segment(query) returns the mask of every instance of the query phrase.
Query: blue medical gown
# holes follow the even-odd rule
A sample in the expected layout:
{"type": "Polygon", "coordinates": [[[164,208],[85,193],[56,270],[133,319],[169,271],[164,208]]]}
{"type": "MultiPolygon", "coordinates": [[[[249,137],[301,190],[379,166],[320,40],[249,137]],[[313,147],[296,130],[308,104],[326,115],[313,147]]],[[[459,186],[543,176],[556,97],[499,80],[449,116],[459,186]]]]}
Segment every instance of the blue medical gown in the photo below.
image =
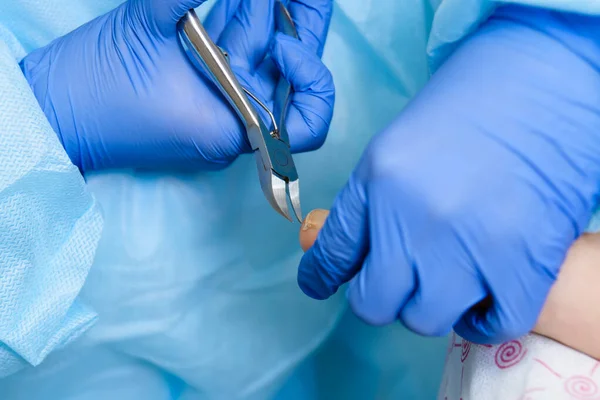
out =
{"type": "MultiPolygon", "coordinates": [[[[296,269],[300,256],[296,229],[271,210],[260,192],[252,156],[243,156],[227,171],[185,175],[166,175],[129,171],[89,175],[86,183],[67,159],[16,65],[25,54],[119,4],[120,0],[4,0],[0,6],[0,216],[0,277],[0,377],[0,399],[288,399],[422,399],[435,397],[444,354],[445,340],[418,338],[398,325],[380,329],[366,327],[348,312],[342,295],[320,303],[303,296],[296,286],[296,269]]],[[[338,0],[335,8],[324,59],[334,74],[337,91],[336,111],[328,141],[321,151],[296,157],[302,181],[303,209],[328,208],[371,135],[386,125],[403,107],[462,38],[494,10],[495,2],[480,0],[338,0]]],[[[600,13],[600,3],[581,0],[522,0],[526,3],[588,13],[600,13]]],[[[205,15],[208,4],[199,9],[205,15]]]]}

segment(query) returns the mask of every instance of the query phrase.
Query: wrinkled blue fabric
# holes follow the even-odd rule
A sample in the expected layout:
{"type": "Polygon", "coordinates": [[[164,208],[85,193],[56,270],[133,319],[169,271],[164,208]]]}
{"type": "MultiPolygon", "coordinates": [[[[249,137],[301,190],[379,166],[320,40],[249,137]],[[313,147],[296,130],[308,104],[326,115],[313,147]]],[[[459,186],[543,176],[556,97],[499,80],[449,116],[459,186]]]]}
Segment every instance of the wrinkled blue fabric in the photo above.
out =
{"type": "MultiPolygon", "coordinates": [[[[192,175],[162,175],[125,171],[88,176],[88,187],[101,205],[106,224],[94,265],[79,298],[99,313],[99,322],[76,342],[49,355],[44,363],[0,381],[1,399],[205,399],[270,399],[280,390],[280,399],[346,398],[411,399],[435,398],[444,355],[445,340],[422,339],[397,326],[378,329],[365,326],[348,313],[340,296],[322,304],[306,298],[296,287],[296,267],[301,255],[297,242],[297,231],[269,209],[256,182],[254,160],[244,155],[225,171],[192,175]]],[[[332,71],[336,85],[336,109],[328,141],[319,152],[296,156],[302,187],[303,208],[328,207],[350,173],[371,135],[386,126],[428,79],[430,65],[448,51],[487,15],[477,0],[458,0],[401,2],[394,0],[371,1],[337,0],[323,59],[332,71]]],[[[42,133],[56,145],[57,157],[67,161],[31,93],[27,91],[16,62],[26,54],[119,4],[120,0],[83,0],[17,0],[0,4],[1,53],[6,67],[1,68],[0,120],[18,124],[20,137],[42,133]],[[20,83],[25,100],[14,107],[18,95],[4,96],[5,85],[20,83]]],[[[93,203],[74,167],[64,164],[74,172],[52,182],[56,194],[38,215],[75,215],[78,209],[93,209],[93,203]],[[72,179],[80,190],[59,189],[72,179]]],[[[86,229],[60,231],[75,240],[98,230],[98,224],[79,217],[86,229]]],[[[585,12],[595,12],[591,1],[562,1],[561,5],[585,12]]],[[[50,226],[69,226],[53,222],[37,227],[31,241],[44,242],[50,226]]],[[[85,258],[74,251],[63,265],[85,266],[85,258]]],[[[37,325],[55,334],[63,328],[49,324],[48,312],[37,325]]],[[[95,245],[82,239],[77,248],[91,258],[95,245]]],[[[44,195],[43,181],[29,187],[27,193],[44,195]]],[[[42,274],[48,264],[39,263],[30,269],[42,274]]],[[[40,362],[48,354],[33,351],[40,362]]],[[[40,218],[28,214],[30,223],[40,218]]],[[[9,365],[0,358],[0,369],[9,365]]],[[[30,210],[23,203],[16,210],[30,210]]],[[[13,356],[20,366],[27,363],[13,356]]],[[[6,277],[3,263],[0,278],[6,277]]],[[[547,0],[546,5],[560,4],[547,0]]]]}
{"type": "Polygon", "coordinates": [[[521,5],[544,8],[559,11],[578,13],[590,15],[600,15],[600,3],[596,1],[581,0],[461,0],[430,0],[430,3],[437,11],[433,21],[427,48],[431,70],[435,71],[440,65],[453,51],[463,38],[475,31],[485,19],[491,15],[496,7],[503,5],[521,5]]]}
{"type": "Polygon", "coordinates": [[[68,344],[96,320],[95,312],[77,297],[91,266],[101,230],[101,218],[98,207],[77,169],[70,163],[57,138],[35,101],[29,88],[18,67],[15,55],[22,51],[14,36],[0,24],[0,377],[6,376],[28,365],[37,365],[51,352],[68,344]]]}

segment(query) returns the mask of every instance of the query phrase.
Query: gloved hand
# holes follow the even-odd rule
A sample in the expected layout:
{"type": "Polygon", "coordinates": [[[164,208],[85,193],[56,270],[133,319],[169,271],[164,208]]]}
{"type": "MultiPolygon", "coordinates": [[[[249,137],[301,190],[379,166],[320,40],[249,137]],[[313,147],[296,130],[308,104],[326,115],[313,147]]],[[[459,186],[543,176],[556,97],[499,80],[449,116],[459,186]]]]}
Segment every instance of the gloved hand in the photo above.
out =
{"type": "MultiPolygon", "coordinates": [[[[24,74],[73,163],[83,171],[113,168],[171,168],[214,169],[228,166],[240,153],[251,151],[243,126],[219,91],[194,68],[181,47],[175,25],[188,9],[199,6],[203,0],[129,0],[117,8],[27,56],[21,63],[24,74]]],[[[278,75],[275,65],[291,83],[296,92],[292,99],[287,120],[292,152],[317,149],[324,141],[332,115],[334,89],[332,77],[319,58],[325,41],[332,8],[329,0],[292,0],[288,7],[298,28],[301,42],[281,34],[274,35],[274,0],[234,0],[218,2],[205,23],[208,32],[218,45],[228,52],[233,69],[242,84],[272,108],[273,91],[278,75]]]]}
{"type": "Polygon", "coordinates": [[[347,294],[353,312],[371,324],[387,324],[397,319],[421,335],[445,335],[453,326],[462,337],[478,343],[496,343],[520,336],[532,329],[569,246],[584,230],[599,196],[600,178],[600,18],[566,14],[510,5],[499,9],[472,37],[468,38],[394,122],[373,139],[343,190],[339,194],[315,245],[302,257],[297,280],[305,294],[320,300],[332,295],[342,283],[350,281],[347,294]]]}

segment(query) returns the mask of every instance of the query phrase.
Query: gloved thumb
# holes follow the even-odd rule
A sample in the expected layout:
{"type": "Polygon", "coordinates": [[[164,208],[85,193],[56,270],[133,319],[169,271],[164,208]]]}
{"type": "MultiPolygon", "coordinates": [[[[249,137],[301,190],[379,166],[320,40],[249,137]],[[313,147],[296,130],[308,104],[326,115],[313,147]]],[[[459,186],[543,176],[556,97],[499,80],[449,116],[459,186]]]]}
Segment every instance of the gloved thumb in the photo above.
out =
{"type": "Polygon", "coordinates": [[[493,300],[487,299],[471,309],[463,315],[454,327],[457,334],[470,341],[479,344],[497,344],[523,336],[532,330],[542,309],[548,294],[555,280],[542,276],[538,276],[524,280],[516,278],[507,286],[517,288],[526,280],[527,288],[516,290],[510,293],[500,293],[493,295],[493,300]]]}
{"type": "Polygon", "coordinates": [[[145,14],[149,21],[155,24],[159,31],[165,36],[174,35],[176,31],[177,22],[184,16],[186,12],[199,6],[207,0],[132,0],[133,3],[137,3],[144,8],[146,12],[145,14]]]}
{"type": "Polygon", "coordinates": [[[300,262],[297,280],[302,291],[307,295],[315,299],[326,299],[336,293],[340,286],[350,280],[358,271],[362,264],[367,247],[367,241],[368,223],[364,189],[355,172],[350,178],[343,190],[339,193],[329,214],[313,245],[305,253],[300,262]]]}

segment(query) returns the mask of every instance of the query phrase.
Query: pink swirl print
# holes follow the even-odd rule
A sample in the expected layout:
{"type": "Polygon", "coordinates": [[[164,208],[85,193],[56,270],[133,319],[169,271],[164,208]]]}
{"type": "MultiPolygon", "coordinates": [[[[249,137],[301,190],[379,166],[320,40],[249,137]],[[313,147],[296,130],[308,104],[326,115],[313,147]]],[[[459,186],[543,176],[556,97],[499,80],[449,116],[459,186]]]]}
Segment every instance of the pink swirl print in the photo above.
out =
{"type": "Polygon", "coordinates": [[[498,368],[503,369],[509,368],[519,363],[522,359],[526,353],[526,351],[520,342],[516,340],[512,340],[501,345],[497,350],[495,356],[495,362],[498,368]]]}
{"type": "Polygon", "coordinates": [[[564,384],[565,391],[571,396],[575,399],[584,400],[596,398],[599,392],[598,387],[594,381],[587,377],[578,375],[580,376],[573,376],[566,380],[564,384]]]}
{"type": "Polygon", "coordinates": [[[471,343],[468,341],[464,339],[462,339],[461,350],[461,362],[464,362],[467,358],[469,354],[471,346],[471,343]]]}

